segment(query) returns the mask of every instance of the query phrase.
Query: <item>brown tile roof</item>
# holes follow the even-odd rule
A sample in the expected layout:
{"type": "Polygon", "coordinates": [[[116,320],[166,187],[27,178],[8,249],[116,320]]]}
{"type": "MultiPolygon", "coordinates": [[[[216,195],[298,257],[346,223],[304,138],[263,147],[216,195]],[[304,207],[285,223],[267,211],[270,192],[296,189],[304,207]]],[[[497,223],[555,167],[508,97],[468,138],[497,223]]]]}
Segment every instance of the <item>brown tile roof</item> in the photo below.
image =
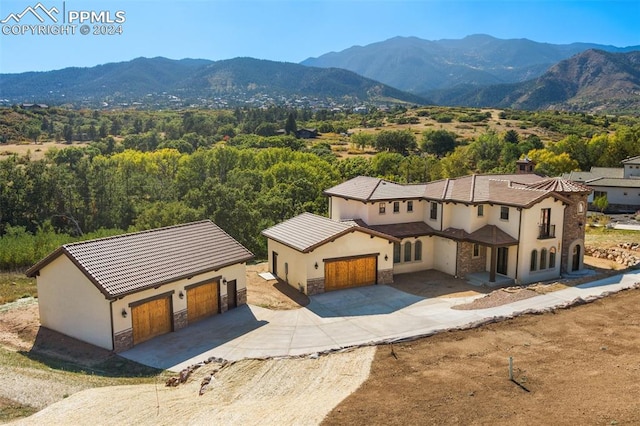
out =
{"type": "Polygon", "coordinates": [[[475,231],[468,235],[467,240],[473,242],[489,246],[509,246],[518,244],[518,240],[514,238],[494,225],[485,225],[485,226],[475,231]]]}
{"type": "MultiPolygon", "coordinates": [[[[347,181],[325,191],[325,195],[333,196],[364,201],[411,199],[423,199],[444,202],[457,202],[471,204],[492,203],[523,207],[529,206],[543,198],[557,195],[552,188],[536,187],[535,184],[550,180],[535,174],[507,174],[503,175],[473,175],[452,179],[445,179],[422,184],[415,184],[409,185],[390,182],[382,179],[360,176],[347,181]]],[[[568,183],[561,187],[555,186],[566,190],[570,189],[568,183]]],[[[576,186],[570,191],[575,193],[576,186]]]]}
{"type": "Polygon", "coordinates": [[[360,226],[402,239],[402,238],[432,235],[436,232],[436,231],[424,222],[415,222],[394,224],[378,225],[368,225],[363,221],[359,219],[354,221],[360,226]]]}
{"type": "Polygon", "coordinates": [[[533,189],[538,189],[560,193],[589,193],[593,190],[585,185],[567,179],[555,177],[557,178],[549,178],[532,184],[528,184],[527,187],[533,189]]]}
{"type": "Polygon", "coordinates": [[[358,176],[324,191],[325,195],[333,196],[364,201],[374,201],[396,199],[414,199],[421,198],[425,189],[425,184],[399,184],[382,179],[364,176],[358,176]]]}
{"type": "Polygon", "coordinates": [[[27,276],[34,276],[51,261],[64,254],[110,299],[168,283],[194,275],[217,270],[223,267],[253,259],[253,254],[211,221],[197,222],[140,232],[63,245],[27,271],[27,276]]]}
{"type": "Polygon", "coordinates": [[[363,232],[394,241],[397,239],[392,236],[388,235],[366,228],[359,227],[354,221],[338,222],[328,218],[310,213],[302,213],[302,214],[262,231],[262,235],[268,238],[281,243],[303,253],[309,252],[322,245],[350,232],[363,232]]]}

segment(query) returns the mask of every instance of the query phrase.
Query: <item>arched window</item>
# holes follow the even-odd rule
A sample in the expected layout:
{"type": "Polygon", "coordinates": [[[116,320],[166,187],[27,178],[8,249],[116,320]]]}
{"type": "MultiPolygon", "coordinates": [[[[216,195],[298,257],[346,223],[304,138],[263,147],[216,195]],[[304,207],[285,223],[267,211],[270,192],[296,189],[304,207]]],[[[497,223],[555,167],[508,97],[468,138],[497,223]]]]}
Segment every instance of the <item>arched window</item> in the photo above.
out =
{"type": "Polygon", "coordinates": [[[578,204],[577,211],[579,213],[583,213],[584,211],[584,204],[583,202],[579,202],[578,204]]]}
{"type": "Polygon", "coordinates": [[[393,251],[393,262],[396,263],[400,263],[401,259],[401,247],[400,243],[394,242],[393,251]]]}
{"type": "Polygon", "coordinates": [[[412,252],[411,254],[412,249],[412,245],[411,242],[406,242],[404,245],[404,261],[406,262],[410,262],[412,258],[412,252]]]}
{"type": "Polygon", "coordinates": [[[414,254],[414,260],[417,261],[421,261],[422,259],[422,242],[419,240],[418,239],[415,243],[414,254]]]}
{"type": "Polygon", "coordinates": [[[542,248],[540,252],[540,270],[547,269],[547,250],[546,248],[542,248]]]}
{"type": "Polygon", "coordinates": [[[530,267],[530,271],[536,271],[537,269],[537,250],[533,250],[531,253],[530,267]]]}
{"type": "Polygon", "coordinates": [[[549,268],[555,268],[556,258],[556,249],[555,247],[551,247],[549,251],[549,268]]]}

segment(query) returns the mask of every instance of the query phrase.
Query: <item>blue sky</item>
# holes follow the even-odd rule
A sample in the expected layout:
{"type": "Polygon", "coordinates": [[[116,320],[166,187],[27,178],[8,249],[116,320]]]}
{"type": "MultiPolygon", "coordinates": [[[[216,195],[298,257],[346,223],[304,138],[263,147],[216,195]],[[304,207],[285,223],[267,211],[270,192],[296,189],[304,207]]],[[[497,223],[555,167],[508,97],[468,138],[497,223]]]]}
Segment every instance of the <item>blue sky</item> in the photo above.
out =
{"type": "MultiPolygon", "coordinates": [[[[113,21],[117,11],[123,11],[125,20],[121,25],[122,35],[80,35],[80,24],[76,22],[75,34],[48,35],[19,34],[26,25],[40,24],[32,14],[27,14],[18,21],[11,19],[0,25],[0,72],[5,73],[59,69],[71,66],[87,67],[110,62],[126,61],[137,57],[200,58],[216,60],[245,56],[279,61],[300,62],[308,57],[385,40],[395,36],[415,36],[426,40],[455,39],[478,33],[488,34],[498,38],[527,38],[534,41],[563,44],[575,42],[589,42],[623,47],[640,44],[640,0],[606,1],[544,0],[540,1],[430,0],[331,0],[321,1],[301,0],[157,1],[51,0],[0,0],[0,21],[40,3],[49,11],[56,7],[58,23],[45,19],[44,26],[61,25],[63,14],[67,20],[70,12],[107,12],[113,21]]],[[[95,29],[91,22],[85,22],[92,33],[95,29]]]]}

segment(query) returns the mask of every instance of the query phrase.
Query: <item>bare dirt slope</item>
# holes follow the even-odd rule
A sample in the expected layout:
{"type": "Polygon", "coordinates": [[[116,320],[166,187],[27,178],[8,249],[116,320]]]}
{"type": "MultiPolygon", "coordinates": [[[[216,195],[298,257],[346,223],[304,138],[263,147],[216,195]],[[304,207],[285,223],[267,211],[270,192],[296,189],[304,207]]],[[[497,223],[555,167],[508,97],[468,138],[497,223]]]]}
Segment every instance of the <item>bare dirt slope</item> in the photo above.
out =
{"type": "Polygon", "coordinates": [[[165,387],[163,383],[99,388],[81,391],[17,423],[21,425],[66,424],[85,424],[94,423],[104,425],[143,424],[158,425],[189,424],[232,424],[255,425],[318,424],[331,409],[360,386],[368,376],[375,349],[371,347],[312,359],[248,360],[239,362],[226,367],[216,374],[204,394],[199,396],[201,379],[210,374],[214,366],[208,365],[196,370],[187,383],[174,388],[165,387]]]}
{"type": "Polygon", "coordinates": [[[640,290],[628,290],[592,303],[542,315],[529,315],[471,330],[439,334],[419,341],[378,348],[369,379],[354,393],[334,409],[323,422],[328,425],[361,424],[477,424],[532,425],[557,424],[640,424],[640,338],[640,290]],[[510,381],[508,375],[508,359],[511,355],[514,360],[514,378],[520,385],[510,381]]]}

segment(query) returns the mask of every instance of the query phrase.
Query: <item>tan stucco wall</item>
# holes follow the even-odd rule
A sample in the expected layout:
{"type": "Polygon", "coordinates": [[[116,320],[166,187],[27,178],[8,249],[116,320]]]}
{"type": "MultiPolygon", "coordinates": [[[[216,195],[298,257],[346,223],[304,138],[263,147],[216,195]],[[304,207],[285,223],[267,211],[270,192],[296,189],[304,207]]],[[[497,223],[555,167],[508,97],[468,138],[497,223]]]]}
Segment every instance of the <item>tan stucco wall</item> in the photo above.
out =
{"type": "MultiPolygon", "coordinates": [[[[148,289],[110,302],[64,254],[44,267],[37,278],[40,319],[42,325],[78,339],[109,350],[113,349],[111,318],[113,318],[113,333],[118,333],[132,328],[130,303],[168,292],[174,291],[172,298],[173,313],[185,310],[187,306],[186,296],[182,299],[178,298],[181,290],[186,295],[185,286],[221,276],[229,281],[235,279],[237,283],[237,290],[246,289],[246,264],[237,264],[204,274],[196,275],[190,279],[185,279],[161,286],[156,289],[148,289]],[[126,318],[122,316],[123,308],[127,314],[126,318]]],[[[227,286],[221,282],[221,295],[227,294],[227,286]]]]}
{"type": "Polygon", "coordinates": [[[456,265],[457,243],[454,241],[449,239],[438,237],[433,237],[434,240],[433,245],[433,254],[434,258],[433,269],[435,269],[450,275],[456,275],[456,265]]]}
{"type": "Polygon", "coordinates": [[[423,270],[434,269],[434,259],[437,254],[434,251],[434,242],[437,237],[428,237],[424,236],[417,239],[413,237],[401,240],[401,262],[393,264],[394,274],[422,271],[423,270]],[[412,244],[412,260],[415,253],[415,242],[419,240],[422,242],[422,260],[418,261],[404,262],[404,258],[405,242],[410,241],[412,244]]]}
{"type": "Polygon", "coordinates": [[[236,280],[237,290],[246,289],[246,264],[242,263],[229,266],[216,271],[212,271],[204,274],[195,275],[190,279],[184,279],[171,283],[163,285],[156,289],[149,289],[125,296],[113,302],[113,311],[114,333],[118,333],[132,328],[132,320],[130,304],[157,295],[173,291],[172,300],[172,304],[173,312],[179,312],[187,309],[187,300],[185,287],[194,284],[210,280],[216,277],[221,277],[220,288],[220,296],[227,295],[227,285],[223,283],[222,279],[229,281],[236,280]],[[122,315],[123,309],[128,313],[126,319],[122,315]],[[185,297],[181,299],[179,295],[181,291],[185,297]]]}
{"type": "Polygon", "coordinates": [[[110,314],[110,303],[105,297],[65,255],[61,255],[42,269],[37,279],[38,297],[40,321],[43,326],[59,332],[109,350],[113,349],[110,314]]]}
{"type": "Polygon", "coordinates": [[[522,211],[522,224],[519,248],[518,271],[518,282],[523,284],[556,278],[560,276],[560,258],[565,204],[550,197],[548,197],[528,209],[522,211]],[[542,208],[551,208],[551,218],[550,223],[555,226],[555,238],[547,239],[538,239],[539,233],[540,217],[542,208]],[[548,253],[551,247],[556,247],[556,260],[554,268],[548,268],[544,270],[539,269],[540,263],[539,258],[541,249],[546,248],[548,253]],[[538,256],[538,270],[531,272],[530,268],[531,254],[533,250],[537,250],[538,256]]]}
{"type": "Polygon", "coordinates": [[[274,250],[278,255],[278,277],[284,280],[288,277],[289,285],[299,290],[307,292],[307,280],[324,277],[324,259],[329,259],[378,253],[378,271],[393,268],[393,244],[385,239],[376,236],[372,237],[364,232],[354,231],[325,244],[308,253],[303,253],[268,238],[269,270],[272,271],[272,254],[274,250]],[[288,276],[285,278],[285,263],[288,263],[288,276]],[[316,261],[319,266],[315,268],[316,261]]]}

